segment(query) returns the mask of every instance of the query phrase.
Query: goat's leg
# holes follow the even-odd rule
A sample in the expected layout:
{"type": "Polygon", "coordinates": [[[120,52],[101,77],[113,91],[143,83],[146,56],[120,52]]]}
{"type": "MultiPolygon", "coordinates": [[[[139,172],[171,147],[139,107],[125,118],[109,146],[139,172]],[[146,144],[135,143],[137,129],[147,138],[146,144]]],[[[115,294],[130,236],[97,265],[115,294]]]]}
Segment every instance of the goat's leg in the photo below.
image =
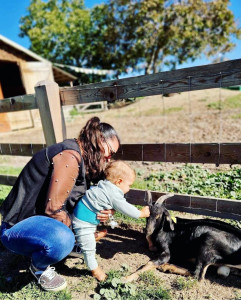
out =
{"type": "Polygon", "coordinates": [[[198,279],[200,281],[204,279],[205,277],[206,272],[209,266],[212,265],[218,260],[222,258],[223,257],[219,256],[215,249],[212,249],[214,244],[215,244],[215,237],[210,233],[208,233],[203,236],[202,246],[201,244],[197,258],[196,268],[194,272],[194,277],[198,279]]]}
{"type": "Polygon", "coordinates": [[[179,275],[187,276],[191,276],[191,274],[188,270],[188,269],[174,265],[175,264],[164,263],[166,264],[163,264],[157,267],[157,269],[163,272],[167,272],[179,275]]]}
{"type": "Polygon", "coordinates": [[[163,272],[167,272],[179,275],[187,276],[191,276],[191,273],[186,269],[172,264],[166,263],[165,263],[161,265],[157,265],[155,261],[149,261],[148,263],[140,268],[135,272],[130,275],[123,278],[122,279],[123,282],[125,283],[134,281],[138,279],[140,275],[141,274],[147,271],[157,269],[163,272]]]}
{"type": "Polygon", "coordinates": [[[159,256],[157,260],[150,261],[145,265],[140,268],[134,273],[122,279],[125,282],[130,282],[138,279],[139,275],[144,272],[147,271],[154,269],[155,269],[162,264],[168,262],[170,258],[170,252],[168,246],[169,245],[164,245],[161,255],[159,256]]]}
{"type": "Polygon", "coordinates": [[[159,266],[155,264],[154,261],[149,261],[147,264],[141,267],[135,272],[130,275],[123,278],[122,279],[123,282],[125,283],[134,281],[138,279],[141,273],[142,274],[144,272],[152,270],[157,268],[159,266]]]}

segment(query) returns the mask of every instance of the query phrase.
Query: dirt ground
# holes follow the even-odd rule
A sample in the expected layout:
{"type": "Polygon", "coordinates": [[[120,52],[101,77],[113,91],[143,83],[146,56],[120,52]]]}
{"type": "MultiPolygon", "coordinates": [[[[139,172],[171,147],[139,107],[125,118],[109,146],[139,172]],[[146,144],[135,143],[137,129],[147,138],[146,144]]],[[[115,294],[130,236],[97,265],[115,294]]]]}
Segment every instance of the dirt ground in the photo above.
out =
{"type": "MultiPolygon", "coordinates": [[[[107,272],[111,270],[119,270],[123,264],[129,266],[130,273],[134,272],[140,267],[145,264],[151,259],[156,257],[148,251],[142,228],[127,228],[119,227],[114,229],[108,229],[108,236],[102,240],[97,245],[97,258],[100,266],[107,272]]],[[[173,300],[203,300],[207,299],[216,300],[240,299],[241,293],[241,276],[231,275],[226,279],[218,277],[216,273],[216,268],[209,267],[205,280],[196,283],[192,288],[178,289],[176,280],[180,279],[180,275],[166,273],[155,270],[154,273],[159,278],[162,283],[163,288],[168,289],[171,295],[173,300]]],[[[65,277],[68,283],[68,288],[71,292],[73,300],[88,300],[92,299],[97,283],[90,275],[85,266],[81,258],[68,258],[56,265],[56,270],[65,277]]],[[[22,284],[16,287],[16,290],[20,289],[34,279],[28,272],[26,277],[26,272],[29,262],[12,254],[6,250],[1,249],[0,256],[0,271],[2,276],[6,276],[9,280],[13,280],[16,276],[22,284]]]]}
{"type": "MultiPolygon", "coordinates": [[[[157,96],[140,99],[133,104],[120,108],[111,109],[97,114],[102,121],[112,124],[116,129],[120,136],[122,143],[146,143],[181,142],[185,143],[194,142],[241,142],[241,110],[236,108],[219,110],[211,110],[206,107],[211,102],[223,101],[227,97],[237,95],[239,92],[222,89],[209,90],[178,94],[167,97],[157,96]]],[[[109,235],[98,243],[97,250],[99,264],[107,271],[120,268],[122,264],[128,264],[132,273],[147,262],[153,255],[148,251],[143,232],[141,228],[127,228],[119,227],[113,230],[108,228],[109,235]]],[[[169,274],[158,271],[154,272],[171,292],[173,299],[203,300],[208,299],[216,300],[241,299],[241,277],[232,275],[225,279],[218,277],[215,269],[209,268],[206,278],[203,282],[198,283],[192,289],[179,290],[174,286],[179,275],[169,274]]],[[[81,260],[69,258],[56,266],[57,270],[66,277],[74,299],[89,299],[97,284],[89,278],[89,274],[81,260]],[[81,288],[81,282],[85,284],[85,288],[81,288]]],[[[44,138],[41,129],[29,129],[16,132],[0,134],[1,143],[44,143],[44,138]]],[[[69,138],[76,137],[82,127],[93,114],[76,117],[67,123],[67,134],[69,138]]],[[[26,262],[22,262],[22,266],[8,268],[1,262],[6,261],[6,255],[11,259],[12,255],[3,249],[0,254],[0,271],[7,276],[11,276],[19,272],[19,268],[25,272],[26,262]]],[[[25,164],[29,158],[14,157],[16,158],[0,158],[0,166],[12,162],[15,166],[25,164]]],[[[135,166],[146,167],[140,163],[134,163],[135,166]]],[[[152,164],[149,168],[160,168],[152,164]]]]}

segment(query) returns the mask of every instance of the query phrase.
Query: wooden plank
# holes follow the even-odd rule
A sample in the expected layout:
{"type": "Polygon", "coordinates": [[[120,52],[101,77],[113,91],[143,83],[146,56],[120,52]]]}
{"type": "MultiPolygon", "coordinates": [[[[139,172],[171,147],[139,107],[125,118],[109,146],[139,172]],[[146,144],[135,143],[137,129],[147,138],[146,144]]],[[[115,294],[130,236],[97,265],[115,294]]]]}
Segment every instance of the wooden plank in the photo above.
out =
{"type": "MultiPolygon", "coordinates": [[[[209,198],[187,195],[176,194],[170,198],[165,201],[165,205],[168,210],[171,210],[207,216],[210,216],[230,219],[241,220],[241,200],[234,200],[213,198],[209,198]]],[[[147,205],[147,195],[146,191],[142,190],[135,189],[131,189],[126,195],[127,201],[133,204],[143,206],[147,205]]],[[[17,178],[18,177],[14,176],[0,175],[0,184],[13,186],[17,178]]],[[[153,203],[161,196],[165,194],[161,192],[152,191],[153,203]]]]}
{"type": "MultiPolygon", "coordinates": [[[[170,198],[165,201],[165,205],[168,210],[172,210],[176,211],[187,212],[194,214],[210,216],[230,219],[241,220],[241,200],[234,200],[213,198],[193,196],[194,195],[186,195],[176,194],[170,198]]],[[[142,190],[135,189],[131,189],[126,195],[127,201],[133,204],[138,205],[148,205],[146,201],[147,197],[146,191],[142,190]]],[[[165,194],[160,192],[151,192],[154,202],[161,196],[165,194]]]]}
{"type": "MultiPolygon", "coordinates": [[[[191,159],[190,156],[190,144],[122,144],[118,151],[114,156],[114,159],[118,159],[130,161],[142,161],[165,162],[197,163],[220,164],[241,164],[241,143],[220,144],[220,156],[219,153],[219,144],[203,144],[191,144],[191,159]]],[[[46,144],[22,144],[0,143],[0,155],[32,156],[33,154],[47,146],[46,144]]]]}
{"type": "Polygon", "coordinates": [[[241,143],[225,143],[220,144],[216,143],[199,143],[195,144],[177,143],[172,144],[122,144],[118,151],[114,157],[116,159],[142,161],[168,162],[191,163],[212,163],[217,165],[222,164],[241,164],[241,143]]]}
{"type": "Polygon", "coordinates": [[[220,164],[240,164],[241,162],[241,143],[223,143],[219,146],[221,147],[221,151],[220,164]]]}
{"type": "Polygon", "coordinates": [[[219,63],[188,68],[140,76],[91,84],[73,87],[63,88],[60,89],[60,96],[63,105],[72,105],[80,103],[85,103],[105,100],[109,102],[113,102],[118,99],[123,99],[135,97],[141,97],[153,95],[165,94],[206,89],[232,86],[237,85],[241,85],[241,59],[237,59],[219,63]]]}
{"type": "Polygon", "coordinates": [[[115,155],[114,154],[114,159],[120,159],[132,161],[142,161],[143,159],[143,145],[141,144],[122,144],[115,155]]]}
{"type": "Polygon", "coordinates": [[[24,156],[31,156],[42,149],[46,147],[46,144],[18,144],[4,143],[0,143],[0,155],[5,155],[24,156]]]}
{"type": "Polygon", "coordinates": [[[66,138],[65,133],[66,133],[65,126],[62,109],[60,101],[59,92],[59,88],[58,84],[52,81],[44,80],[46,81],[41,81],[37,83],[35,87],[36,97],[40,114],[44,134],[47,146],[49,146],[56,143],[61,142],[66,138]]]}
{"type": "Polygon", "coordinates": [[[17,180],[17,176],[10,176],[4,175],[0,175],[0,185],[4,185],[13,186],[16,180],[17,180]]]}
{"type": "Polygon", "coordinates": [[[13,112],[25,110],[37,109],[38,108],[34,93],[29,95],[17,96],[9,98],[6,98],[0,101],[0,113],[5,112],[13,112]]]}

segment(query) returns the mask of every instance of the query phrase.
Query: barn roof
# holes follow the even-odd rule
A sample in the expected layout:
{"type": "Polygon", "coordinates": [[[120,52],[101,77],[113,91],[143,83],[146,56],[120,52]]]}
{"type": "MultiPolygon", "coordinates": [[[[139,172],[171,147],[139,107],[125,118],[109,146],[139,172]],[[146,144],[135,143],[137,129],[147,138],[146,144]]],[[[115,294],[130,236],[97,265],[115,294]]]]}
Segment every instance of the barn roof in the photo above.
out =
{"type": "Polygon", "coordinates": [[[17,56],[27,61],[34,61],[47,62],[52,64],[53,71],[54,75],[54,78],[57,83],[62,83],[76,80],[78,78],[77,77],[65,71],[60,68],[55,66],[49,61],[38,55],[32,51],[24,47],[5,37],[0,34],[0,49],[3,49],[8,52],[13,53],[17,56]]]}

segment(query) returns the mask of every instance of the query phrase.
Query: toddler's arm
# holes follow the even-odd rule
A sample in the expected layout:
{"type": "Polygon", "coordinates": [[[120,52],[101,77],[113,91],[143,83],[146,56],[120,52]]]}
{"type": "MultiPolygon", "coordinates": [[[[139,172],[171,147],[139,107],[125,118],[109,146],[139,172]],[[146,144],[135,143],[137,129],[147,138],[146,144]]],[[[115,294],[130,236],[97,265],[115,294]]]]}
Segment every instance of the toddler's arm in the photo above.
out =
{"type": "Polygon", "coordinates": [[[144,206],[140,211],[140,218],[146,218],[150,216],[150,210],[148,206],[144,206]]]}

